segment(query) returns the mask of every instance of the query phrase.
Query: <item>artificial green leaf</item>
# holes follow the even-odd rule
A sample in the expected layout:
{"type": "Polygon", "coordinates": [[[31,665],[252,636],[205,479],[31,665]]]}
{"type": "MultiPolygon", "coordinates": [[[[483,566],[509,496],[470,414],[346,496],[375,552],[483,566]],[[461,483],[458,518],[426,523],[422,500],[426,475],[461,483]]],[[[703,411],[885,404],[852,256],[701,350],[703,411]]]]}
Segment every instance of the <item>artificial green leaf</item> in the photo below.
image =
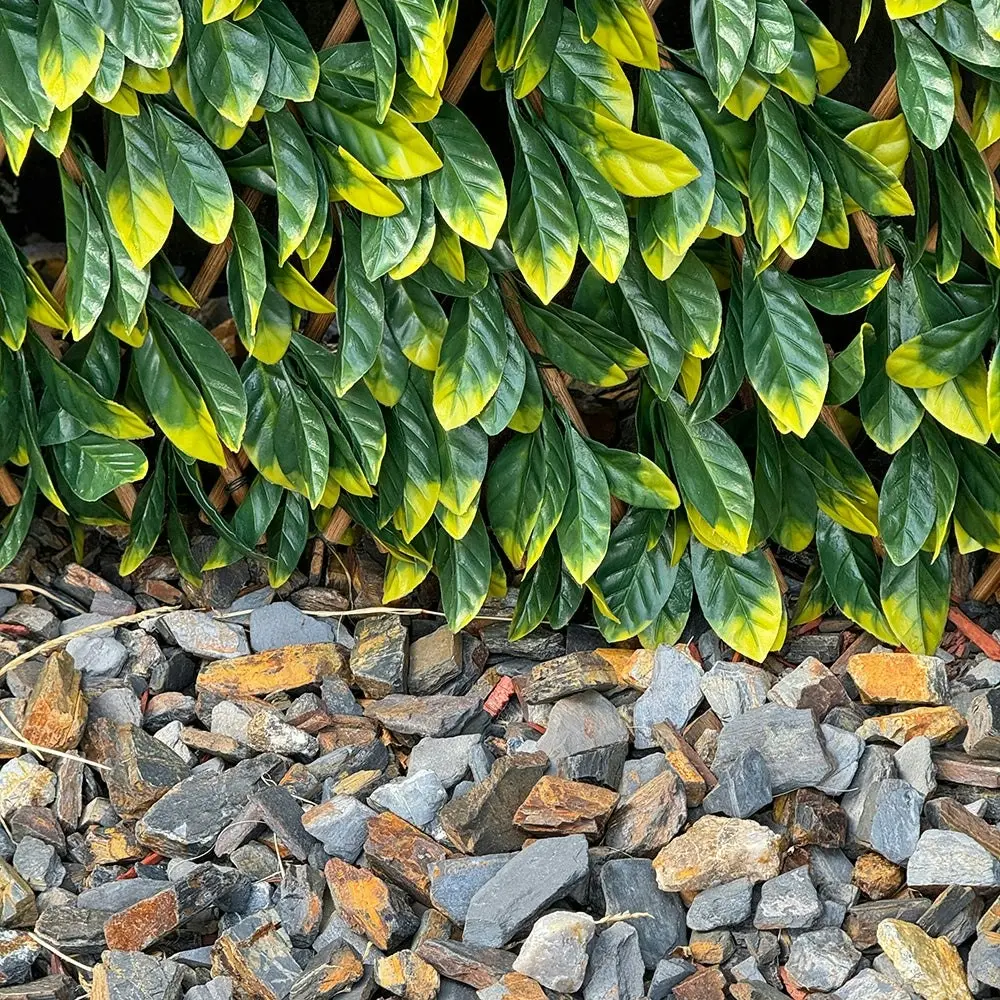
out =
{"type": "Polygon", "coordinates": [[[114,45],[127,58],[141,66],[152,68],[168,67],[173,61],[181,44],[183,21],[178,0],[88,0],[88,7],[94,18],[114,45]]]}
{"type": "Polygon", "coordinates": [[[728,100],[744,70],[750,52],[754,34],[756,4],[751,0],[692,0],[690,15],[695,48],[706,78],[720,107],[728,100]]]}
{"type": "Polygon", "coordinates": [[[763,661],[770,650],[781,626],[783,611],[781,592],[773,570],[765,555],[758,550],[743,556],[708,548],[694,541],[691,547],[691,569],[695,588],[703,614],[722,640],[741,654],[753,660],[763,661]]]}
{"type": "Polygon", "coordinates": [[[949,133],[954,115],[955,99],[952,77],[944,60],[930,39],[911,20],[901,19],[893,22],[898,91],[900,103],[910,129],[923,144],[932,149],[940,147],[949,133]]]}
{"type": "Polygon", "coordinates": [[[605,474],[611,493],[635,507],[663,510],[674,509],[680,505],[680,498],[674,485],[666,474],[651,460],[637,453],[608,447],[592,439],[585,442],[597,458],[605,474]]]}
{"type": "Polygon", "coordinates": [[[244,345],[252,355],[256,342],[257,326],[265,294],[267,290],[263,250],[258,230],[252,213],[242,200],[237,200],[234,205],[234,213],[231,233],[232,249],[227,265],[227,282],[230,307],[237,330],[244,345]]]}
{"type": "Polygon", "coordinates": [[[278,262],[282,265],[305,238],[320,198],[319,186],[311,149],[304,133],[293,115],[286,109],[265,116],[277,188],[278,214],[278,262]]]}
{"type": "Polygon", "coordinates": [[[161,450],[152,475],[148,477],[139,492],[130,520],[128,542],[119,567],[119,574],[127,576],[137,569],[153,551],[162,529],[165,507],[165,497],[166,461],[161,450]]]}
{"type": "Polygon", "coordinates": [[[79,340],[93,329],[103,309],[111,277],[110,251],[98,218],[91,207],[86,191],[75,183],[61,167],[60,176],[66,225],[67,260],[66,265],[66,312],[73,338],[79,340]]]}
{"type": "Polygon", "coordinates": [[[556,531],[564,564],[571,577],[578,583],[585,583],[601,563],[606,553],[611,530],[610,493],[607,479],[598,461],[576,429],[567,425],[565,436],[571,484],[556,531]]]}
{"type": "Polygon", "coordinates": [[[935,526],[937,512],[936,505],[937,500],[935,475],[923,434],[918,433],[910,437],[894,457],[883,481],[879,504],[879,526],[886,552],[892,563],[901,566],[911,561],[924,545],[935,526]]]}
{"type": "Polygon", "coordinates": [[[788,279],[802,298],[810,305],[827,315],[844,315],[857,311],[870,303],[886,285],[892,276],[893,268],[881,270],[860,271],[850,271],[824,278],[802,280],[789,275],[788,279]]]}
{"type": "Polygon", "coordinates": [[[862,324],[861,330],[849,343],[846,348],[834,357],[830,363],[830,377],[825,402],[830,405],[840,405],[849,401],[857,395],[865,380],[865,347],[867,340],[871,338],[873,331],[869,324],[862,324]]]}
{"type": "Polygon", "coordinates": [[[38,72],[41,85],[57,109],[65,110],[75,103],[84,93],[95,77],[101,64],[104,47],[104,33],[92,17],[84,0],[41,0],[38,13],[38,72]]]}
{"type": "Polygon", "coordinates": [[[361,265],[361,233],[359,227],[344,214],[341,218],[344,257],[337,281],[336,294],[338,308],[340,339],[336,356],[337,366],[334,387],[338,395],[342,395],[365,375],[372,366],[383,338],[384,314],[384,300],[381,283],[368,280],[361,265]]]}
{"type": "Polygon", "coordinates": [[[492,564],[488,534],[481,517],[477,516],[471,528],[461,540],[454,539],[443,529],[439,531],[434,559],[441,586],[441,599],[450,629],[457,633],[473,620],[486,599],[490,584],[492,564]]]}
{"type": "Polygon", "coordinates": [[[53,447],[53,453],[57,459],[60,472],[74,494],[84,501],[96,501],[123,485],[142,479],[147,471],[147,461],[141,449],[127,441],[116,440],[88,432],[80,437],[53,447]]]}
{"type": "Polygon", "coordinates": [[[951,584],[951,569],[948,552],[944,551],[934,560],[927,552],[918,552],[906,563],[898,566],[889,561],[883,564],[880,588],[882,607],[889,625],[904,646],[912,652],[927,655],[935,655],[943,636],[950,604],[951,584]]]}

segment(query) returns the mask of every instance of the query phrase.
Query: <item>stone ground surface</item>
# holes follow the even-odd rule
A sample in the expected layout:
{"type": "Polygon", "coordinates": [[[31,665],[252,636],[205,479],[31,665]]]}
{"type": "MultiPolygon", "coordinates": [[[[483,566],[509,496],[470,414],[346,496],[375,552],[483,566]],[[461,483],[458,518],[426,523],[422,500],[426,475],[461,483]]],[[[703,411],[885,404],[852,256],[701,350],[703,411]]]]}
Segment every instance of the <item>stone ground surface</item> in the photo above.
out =
{"type": "MultiPolygon", "coordinates": [[[[298,578],[281,595],[254,583],[246,569],[219,571],[196,593],[161,566],[128,583],[74,564],[57,573],[24,560],[0,582],[0,998],[126,1000],[368,1000],[543,1000],[576,993],[586,1000],[804,1000],[960,1000],[1000,995],[1000,666],[953,631],[935,657],[888,651],[842,620],[794,630],[784,648],[758,667],[741,661],[694,625],[691,642],[651,650],[603,649],[598,632],[578,625],[511,643],[501,622],[481,621],[457,637],[429,616],[316,617],[300,611],[346,606],[342,593],[298,578]],[[177,610],[102,628],[106,621],[182,599],[228,611],[177,610]],[[40,643],[95,627],[32,656],[40,643]]],[[[363,578],[348,589],[357,607],[366,601],[363,578]]],[[[509,614],[510,597],[489,611],[509,614]]]]}

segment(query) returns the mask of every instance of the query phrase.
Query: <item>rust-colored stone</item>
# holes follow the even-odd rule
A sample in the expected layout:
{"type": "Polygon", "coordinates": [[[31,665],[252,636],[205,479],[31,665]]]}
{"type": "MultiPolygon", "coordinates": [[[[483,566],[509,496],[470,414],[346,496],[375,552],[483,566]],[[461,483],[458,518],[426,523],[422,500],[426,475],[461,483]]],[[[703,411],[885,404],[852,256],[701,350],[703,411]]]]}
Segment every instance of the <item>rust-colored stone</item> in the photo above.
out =
{"type": "Polygon", "coordinates": [[[322,963],[311,965],[308,971],[296,985],[296,990],[301,992],[302,996],[314,997],[318,1000],[326,1000],[354,985],[364,975],[364,966],[351,948],[345,942],[338,942],[325,955],[322,963]]]}
{"type": "Polygon", "coordinates": [[[88,709],[81,691],[81,678],[70,655],[59,650],[49,658],[43,667],[27,704],[22,729],[25,739],[40,747],[66,752],[78,746],[86,724],[88,709]]]}
{"type": "Polygon", "coordinates": [[[423,942],[417,950],[419,955],[447,978],[461,982],[478,990],[485,989],[511,972],[514,956],[505,950],[451,940],[429,940],[423,942]]]}
{"type": "Polygon", "coordinates": [[[607,821],[619,798],[618,793],[602,787],[546,775],[538,780],[514,815],[514,824],[530,834],[583,834],[593,841],[600,838],[607,821]]]}
{"type": "Polygon", "coordinates": [[[536,981],[520,973],[511,971],[505,975],[498,981],[503,989],[502,1000],[548,1000],[546,992],[536,981]]]}
{"type": "Polygon", "coordinates": [[[370,743],[377,735],[377,727],[373,721],[362,716],[331,716],[333,721],[330,728],[324,729],[316,734],[322,755],[344,746],[355,746],[370,743]]]}
{"type": "Polygon", "coordinates": [[[294,645],[231,659],[209,662],[202,667],[197,680],[197,691],[210,692],[226,698],[236,698],[248,695],[264,695],[291,690],[319,683],[323,678],[343,673],[347,664],[344,648],[330,642],[294,645]]]}
{"type": "Polygon", "coordinates": [[[112,827],[99,828],[95,827],[89,828],[85,835],[85,841],[94,865],[113,864],[140,860],[149,850],[140,845],[136,837],[134,823],[122,823],[112,827]]]}
{"type": "Polygon", "coordinates": [[[127,951],[142,951],[176,928],[180,922],[177,894],[169,888],[109,917],[105,924],[105,935],[109,948],[127,951]]]}
{"type": "Polygon", "coordinates": [[[405,895],[394,886],[388,884],[372,872],[358,868],[333,857],[327,863],[324,872],[337,912],[352,928],[370,938],[377,947],[384,951],[396,948],[415,932],[419,923],[405,895]]]}
{"type": "Polygon", "coordinates": [[[880,704],[943,705],[948,693],[948,681],[943,662],[937,657],[910,653],[870,652],[851,656],[848,665],[848,673],[856,685],[865,703],[880,704]]]}
{"type": "Polygon", "coordinates": [[[377,959],[374,974],[376,982],[391,993],[407,1000],[434,1000],[440,986],[440,976],[436,969],[418,955],[409,950],[403,950],[394,954],[377,959]]]}
{"type": "Polygon", "coordinates": [[[364,846],[364,853],[372,870],[388,881],[394,883],[427,906],[431,906],[428,866],[452,856],[452,852],[393,813],[384,811],[368,820],[368,836],[364,846]]]}
{"type": "Polygon", "coordinates": [[[955,946],[945,937],[932,938],[916,925],[895,919],[886,919],[879,925],[877,935],[878,943],[890,960],[905,986],[923,997],[945,1000],[971,1000],[964,964],[955,946]]]}
{"type": "Polygon", "coordinates": [[[605,840],[607,845],[628,855],[650,856],[670,841],[685,823],[687,816],[686,793],[676,774],[670,767],[641,786],[624,804],[618,807],[609,821],[605,840]]]}
{"type": "Polygon", "coordinates": [[[937,707],[921,707],[868,719],[856,730],[856,735],[863,740],[878,738],[900,745],[917,736],[926,736],[934,746],[943,745],[960,733],[966,727],[965,719],[959,711],[951,706],[937,707]]]}
{"type": "Polygon", "coordinates": [[[531,671],[524,691],[525,699],[531,703],[550,703],[567,696],[589,690],[608,691],[620,685],[618,675],[610,662],[599,653],[590,651],[579,651],[537,664],[531,671]]]}
{"type": "Polygon", "coordinates": [[[722,972],[717,967],[708,967],[694,974],[675,986],[672,993],[677,1000],[725,1000],[724,988],[726,981],[722,972]]]}
{"type": "Polygon", "coordinates": [[[654,740],[664,752],[667,761],[677,774],[683,784],[689,808],[700,805],[708,791],[716,786],[718,782],[714,775],[700,755],[679,730],[669,721],[653,724],[652,735],[654,740]]]}
{"type": "Polygon", "coordinates": [[[868,852],[860,856],[855,863],[851,881],[860,891],[873,900],[887,899],[895,895],[905,882],[905,869],[889,861],[875,852],[868,852]]]}

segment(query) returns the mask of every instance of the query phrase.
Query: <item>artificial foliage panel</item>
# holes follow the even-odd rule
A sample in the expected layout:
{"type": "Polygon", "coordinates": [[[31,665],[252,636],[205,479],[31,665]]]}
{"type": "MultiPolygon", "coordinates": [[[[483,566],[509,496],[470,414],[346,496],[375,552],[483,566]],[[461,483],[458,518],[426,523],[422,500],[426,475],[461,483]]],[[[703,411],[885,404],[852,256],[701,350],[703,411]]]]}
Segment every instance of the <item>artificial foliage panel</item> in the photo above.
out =
{"type": "MultiPolygon", "coordinates": [[[[590,613],[608,641],[674,642],[695,602],[728,645],[757,661],[782,645],[787,629],[833,607],[886,643],[932,653],[948,616],[951,552],[1000,551],[1000,250],[993,169],[1000,160],[1000,19],[990,3],[885,1],[893,41],[884,66],[889,83],[871,112],[837,99],[851,54],[803,0],[691,0],[683,42],[662,37],[653,0],[486,0],[467,46],[453,45],[460,0],[348,0],[326,40],[312,39],[282,0],[0,0],[0,133],[7,169],[24,176],[55,156],[67,247],[62,276],[48,282],[0,227],[0,494],[9,507],[0,537],[0,567],[15,558],[41,505],[58,507],[80,540],[82,526],[128,525],[123,574],[165,543],[188,580],[245,556],[263,561],[274,586],[287,579],[314,534],[335,542],[352,522],[387,553],[385,601],[401,599],[434,572],[450,625],[460,629],[511,582],[520,584],[511,635],[590,613]],[[573,399],[616,394],[620,432],[594,441],[573,399]],[[788,608],[776,562],[783,549],[814,554],[797,602],[788,608]],[[219,540],[204,566],[195,561],[181,512],[200,510],[219,540]],[[227,298],[234,337],[216,336],[194,317],[210,294],[227,298]],[[506,120],[502,144],[477,130],[483,101],[506,120]],[[202,270],[179,266],[177,246],[204,241],[202,270]],[[857,247],[867,247],[872,266],[858,269],[857,247]]],[[[871,10],[860,4],[859,37],[871,10]]]]}

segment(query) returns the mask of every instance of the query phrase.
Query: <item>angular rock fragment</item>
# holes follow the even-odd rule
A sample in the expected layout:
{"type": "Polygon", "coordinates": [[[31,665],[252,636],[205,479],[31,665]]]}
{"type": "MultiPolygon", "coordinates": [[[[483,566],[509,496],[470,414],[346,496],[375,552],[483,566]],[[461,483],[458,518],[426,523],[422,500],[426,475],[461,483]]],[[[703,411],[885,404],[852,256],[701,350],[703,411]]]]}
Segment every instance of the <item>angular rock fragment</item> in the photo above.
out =
{"type": "Polygon", "coordinates": [[[10,864],[0,858],[0,926],[7,928],[14,928],[31,926],[37,917],[35,896],[31,888],[10,864]]]}
{"type": "Polygon", "coordinates": [[[327,862],[324,872],[337,912],[354,930],[365,935],[381,950],[395,950],[415,932],[419,923],[404,893],[394,886],[388,884],[374,874],[334,858],[327,862]]]}
{"type": "Polygon", "coordinates": [[[811,712],[770,704],[745,712],[724,725],[719,735],[717,751],[713,766],[716,770],[723,769],[749,747],[759,750],[767,764],[773,792],[779,794],[803,787],[816,786],[832,771],[832,763],[826,752],[821,732],[811,712]]]}
{"type": "Polygon", "coordinates": [[[52,905],[43,910],[35,923],[34,932],[67,954],[75,956],[99,954],[106,946],[104,931],[105,914],[97,911],[81,910],[71,905],[52,905]]]}
{"type": "Polygon", "coordinates": [[[562,911],[554,911],[536,920],[513,965],[514,970],[533,979],[544,987],[563,993],[574,993],[583,985],[589,958],[588,948],[595,932],[594,920],[585,914],[562,911]]]}
{"type": "Polygon", "coordinates": [[[180,1000],[184,991],[183,987],[184,979],[182,966],[168,959],[161,960],[135,951],[108,950],[102,954],[101,961],[94,969],[92,1000],[128,1000],[132,998],[155,997],[159,1000],[180,1000]]]}
{"type": "Polygon", "coordinates": [[[676,837],[659,852],[652,863],[659,887],[666,892],[699,891],[744,877],[753,883],[775,877],[779,873],[783,848],[782,838],[761,824],[748,820],[703,815],[687,831],[676,837]]]}
{"type": "Polygon", "coordinates": [[[405,821],[423,830],[428,830],[435,824],[441,808],[448,800],[447,791],[436,774],[428,770],[416,770],[411,767],[406,775],[380,786],[369,797],[369,803],[377,808],[390,811],[405,821]]]}
{"type": "Polygon", "coordinates": [[[760,668],[743,662],[735,663],[719,660],[703,676],[701,682],[702,691],[711,708],[724,723],[752,709],[763,706],[767,698],[769,675],[760,668]]]}
{"type": "Polygon", "coordinates": [[[207,664],[202,667],[197,678],[197,690],[227,698],[258,696],[293,690],[318,683],[325,677],[335,676],[345,670],[345,653],[342,647],[328,643],[314,643],[276,649],[207,664]]]}
{"type": "Polygon", "coordinates": [[[856,731],[856,735],[863,740],[880,739],[900,745],[917,736],[926,736],[933,746],[941,746],[957,736],[965,727],[965,718],[952,705],[943,707],[917,708],[867,719],[856,731]]]}
{"type": "Polygon", "coordinates": [[[616,923],[605,929],[598,935],[591,948],[586,977],[583,986],[584,1000],[636,1000],[644,994],[643,984],[645,971],[635,929],[627,923],[616,923]]]}
{"type": "Polygon", "coordinates": [[[854,834],[857,842],[877,852],[893,862],[900,863],[909,858],[916,846],[920,831],[920,818],[923,799],[919,792],[903,780],[894,778],[887,778],[868,787],[854,834]]]}
{"type": "Polygon", "coordinates": [[[855,863],[852,881],[865,895],[874,900],[885,899],[894,896],[902,886],[906,877],[905,869],[897,865],[875,852],[868,852],[860,856],[855,863]]]}
{"type": "Polygon", "coordinates": [[[718,784],[717,779],[697,752],[672,723],[665,722],[656,724],[652,728],[652,737],[664,753],[667,762],[683,783],[688,806],[700,805],[708,792],[718,784]]]}
{"type": "MultiPolygon", "coordinates": [[[[10,930],[0,930],[0,987],[4,987],[0,994],[7,997],[11,995],[11,988],[21,984],[27,984],[32,977],[33,967],[43,953],[42,947],[34,938],[23,932],[10,930]]],[[[24,991],[15,991],[14,996],[19,992],[24,996],[24,991]]],[[[66,993],[67,998],[74,994],[66,993]]]]}
{"type": "Polygon", "coordinates": [[[400,615],[370,615],[360,620],[355,631],[355,645],[350,655],[350,670],[355,683],[368,698],[382,698],[392,694],[403,694],[406,690],[406,674],[409,645],[409,632],[400,615]]]}
{"type": "Polygon", "coordinates": [[[773,797],[770,770],[765,759],[758,749],[747,747],[726,765],[715,767],[719,783],[705,797],[703,804],[705,812],[715,814],[719,813],[735,818],[746,819],[771,804],[773,797]]]}
{"type": "Polygon", "coordinates": [[[810,656],[805,659],[793,670],[783,675],[768,691],[768,700],[785,707],[812,710],[817,719],[822,720],[834,706],[847,706],[850,701],[841,681],[820,659],[810,656]]]}
{"type": "Polygon", "coordinates": [[[443,913],[456,925],[464,924],[469,905],[475,893],[505,866],[513,856],[510,852],[481,856],[448,858],[430,863],[427,868],[430,884],[430,900],[432,905],[443,913]]]}
{"type": "Polygon", "coordinates": [[[428,770],[435,773],[445,788],[451,789],[468,775],[474,758],[478,762],[486,763],[486,752],[482,748],[482,739],[478,733],[437,739],[432,737],[425,737],[416,744],[411,751],[408,763],[408,771],[413,772],[428,770]]]}
{"type": "Polygon", "coordinates": [[[213,974],[230,976],[236,985],[238,997],[240,990],[244,995],[264,1000],[282,1000],[288,996],[303,971],[293,955],[290,940],[282,930],[273,910],[262,910],[239,921],[220,934],[212,948],[211,957],[213,974]]]}
{"type": "Polygon", "coordinates": [[[531,671],[524,692],[525,699],[532,703],[551,703],[568,696],[588,691],[604,692],[615,689],[619,684],[619,678],[612,664],[598,652],[585,651],[571,653],[536,665],[531,671]]]}
{"type": "Polygon", "coordinates": [[[45,663],[26,706],[21,730],[26,740],[40,747],[61,751],[69,750],[77,746],[86,724],[88,709],[81,691],[81,679],[71,657],[66,652],[56,652],[45,663]]]}
{"type": "Polygon", "coordinates": [[[368,833],[368,820],[376,816],[375,812],[352,796],[346,795],[335,795],[326,801],[306,809],[302,816],[303,827],[312,836],[321,842],[325,853],[351,863],[358,859],[368,833]]]}
{"type": "Polygon", "coordinates": [[[109,796],[119,816],[128,819],[139,819],[163,795],[190,775],[190,769],[175,752],[137,726],[125,725],[116,727],[114,731],[116,749],[111,770],[106,773],[109,796]]]}
{"type": "Polygon", "coordinates": [[[524,930],[543,909],[568,894],[588,874],[587,840],[581,834],[535,841],[516,854],[502,869],[473,896],[468,908],[463,936],[466,942],[493,947],[502,947],[524,930]]]}
{"type": "Polygon", "coordinates": [[[548,717],[545,732],[537,742],[536,749],[555,761],[576,754],[611,745],[616,745],[629,740],[629,733],[616,708],[607,698],[596,692],[584,692],[561,699],[555,703],[548,717]]]}
{"type": "Polygon", "coordinates": [[[932,938],[914,924],[895,919],[886,919],[879,925],[877,934],[878,942],[905,986],[926,998],[946,997],[950,1000],[972,1000],[968,989],[963,963],[955,947],[944,938],[932,938]]]}
{"type": "Polygon", "coordinates": [[[861,957],[861,953],[856,949],[847,935],[838,928],[824,928],[799,935],[792,942],[786,970],[797,985],[808,990],[816,990],[829,993],[840,988],[853,973],[861,957]]]}
{"type": "Polygon", "coordinates": [[[652,728],[654,724],[667,721],[682,729],[690,720],[702,699],[701,683],[704,675],[701,666],[685,653],[671,646],[661,645],[655,651],[653,670],[649,685],[637,701],[634,710],[634,744],[637,749],[649,749],[656,745],[652,736],[652,728]]]}
{"type": "Polygon", "coordinates": [[[662,891],[658,886],[651,861],[640,858],[615,858],[606,862],[600,869],[600,887],[604,898],[605,916],[632,913],[649,913],[650,917],[641,917],[625,920],[636,929],[641,956],[647,969],[656,968],[661,959],[685,940],[685,914],[679,896],[675,893],[662,891]]]}
{"type": "Polygon", "coordinates": [[[488,776],[464,795],[453,799],[439,813],[439,822],[451,842],[466,853],[489,854],[517,850],[525,841],[525,834],[514,826],[514,815],[536,783],[548,769],[549,759],[543,752],[514,754],[501,758],[494,763],[488,776]]]}
{"type": "Polygon", "coordinates": [[[442,626],[429,634],[412,641],[409,650],[407,689],[410,693],[420,695],[436,693],[461,674],[463,668],[462,633],[452,633],[448,626],[442,626]]]}
{"type": "Polygon", "coordinates": [[[364,845],[365,857],[369,866],[386,880],[395,884],[427,906],[431,903],[429,870],[431,865],[446,860],[451,854],[448,849],[392,813],[382,813],[368,820],[368,835],[364,845]]]}
{"type": "Polygon", "coordinates": [[[513,818],[514,825],[531,834],[563,834],[580,833],[592,840],[599,839],[610,815],[618,801],[618,793],[592,785],[569,781],[555,776],[543,775],[536,783],[516,811],[513,818]]]}
{"type": "Polygon", "coordinates": [[[191,655],[208,660],[243,657],[250,652],[243,629],[220,620],[210,613],[191,611],[176,611],[163,616],[158,623],[160,629],[172,642],[191,655]]]}
{"type": "Polygon", "coordinates": [[[260,753],[268,752],[310,761],[319,754],[319,744],[315,737],[287,723],[270,711],[260,711],[253,714],[247,724],[245,735],[245,743],[252,749],[260,753]]]}
{"type": "Polygon", "coordinates": [[[1000,687],[995,687],[973,698],[966,714],[968,729],[963,745],[966,752],[973,757],[1000,760],[1000,687]]]}
{"type": "Polygon", "coordinates": [[[810,877],[808,867],[803,866],[767,880],[762,884],[760,898],[754,916],[754,926],[762,930],[773,930],[808,927],[814,924],[824,910],[810,877]]]}
{"type": "Polygon", "coordinates": [[[921,834],[907,864],[907,881],[910,886],[918,889],[939,888],[950,885],[958,885],[981,889],[989,889],[1000,885],[1000,862],[986,849],[964,833],[947,830],[928,829],[921,834]]]}
{"type": "Polygon", "coordinates": [[[606,844],[628,855],[636,856],[651,855],[671,840],[687,819],[686,793],[673,769],[669,767],[639,788],[627,801],[616,809],[608,823],[605,839],[606,844]]]}
{"type": "Polygon", "coordinates": [[[455,734],[469,722],[481,706],[480,699],[473,695],[452,696],[448,695],[416,696],[397,694],[390,694],[368,705],[365,710],[365,715],[376,720],[392,733],[413,736],[443,737],[455,734]]]}
{"type": "Polygon", "coordinates": [[[812,789],[804,788],[780,796],[774,803],[774,819],[786,828],[790,842],[796,846],[840,847],[844,844],[847,831],[847,817],[838,804],[828,797],[812,789]]]}
{"type": "Polygon", "coordinates": [[[417,953],[444,977],[461,982],[478,990],[485,990],[511,973],[514,957],[509,951],[452,940],[426,940],[419,945],[417,953]]]}
{"type": "Polygon", "coordinates": [[[926,799],[936,790],[936,766],[932,758],[930,741],[925,737],[918,736],[910,740],[894,753],[893,757],[899,776],[914,788],[926,799]]]}
{"type": "Polygon", "coordinates": [[[941,705],[947,700],[949,685],[943,661],[937,657],[909,653],[871,652],[851,656],[848,662],[848,672],[866,703],[887,704],[941,705]]]}
{"type": "Polygon", "coordinates": [[[319,643],[331,643],[335,641],[336,632],[327,620],[312,617],[304,614],[291,603],[277,602],[254,609],[249,616],[249,633],[251,650],[256,653],[296,645],[319,643]]]}
{"type": "Polygon", "coordinates": [[[704,890],[695,897],[687,913],[687,926],[694,931],[707,931],[739,925],[745,921],[750,915],[753,887],[746,878],[740,879],[704,890]]]}

